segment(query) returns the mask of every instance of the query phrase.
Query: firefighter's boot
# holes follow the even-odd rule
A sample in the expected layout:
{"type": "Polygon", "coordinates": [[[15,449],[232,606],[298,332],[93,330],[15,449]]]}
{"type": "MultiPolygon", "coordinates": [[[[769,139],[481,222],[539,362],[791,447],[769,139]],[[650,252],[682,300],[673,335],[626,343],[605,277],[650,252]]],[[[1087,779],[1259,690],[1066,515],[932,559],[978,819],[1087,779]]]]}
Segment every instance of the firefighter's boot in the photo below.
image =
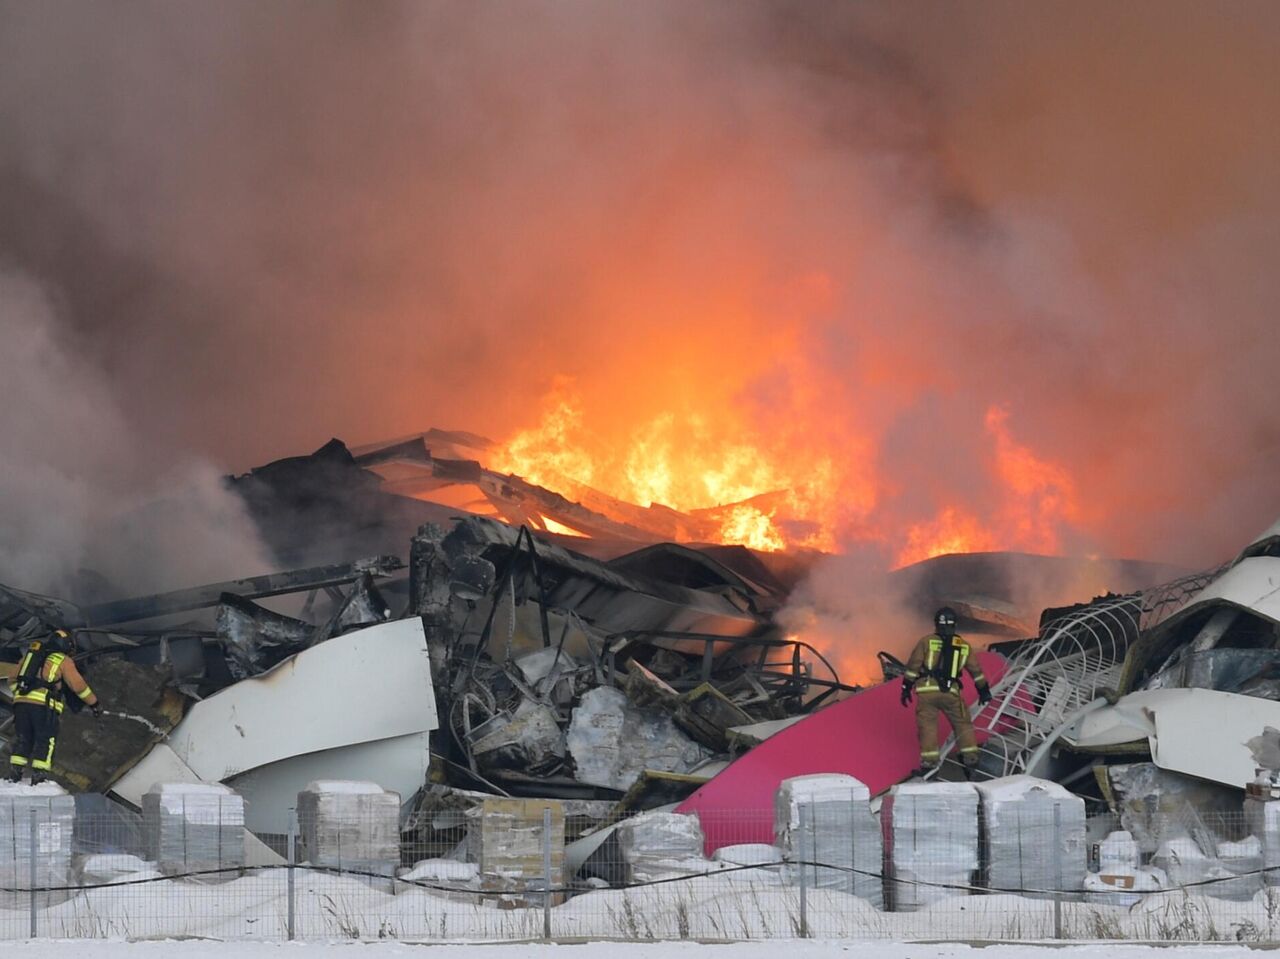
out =
{"type": "Polygon", "coordinates": [[[6,780],[12,783],[18,783],[21,781],[23,774],[23,766],[13,765],[7,775],[6,780]]]}
{"type": "Polygon", "coordinates": [[[47,774],[41,771],[33,771],[31,779],[31,784],[35,786],[40,784],[47,780],[47,774]]]}

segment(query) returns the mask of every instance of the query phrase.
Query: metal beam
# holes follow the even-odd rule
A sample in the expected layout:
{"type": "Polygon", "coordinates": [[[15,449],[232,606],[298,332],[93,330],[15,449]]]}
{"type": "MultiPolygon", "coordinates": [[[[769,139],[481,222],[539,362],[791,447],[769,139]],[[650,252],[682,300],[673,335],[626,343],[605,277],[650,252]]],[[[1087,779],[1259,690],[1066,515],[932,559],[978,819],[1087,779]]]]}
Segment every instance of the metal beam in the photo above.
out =
{"type": "Polygon", "coordinates": [[[109,602],[82,608],[85,625],[99,627],[116,625],[215,606],[223,593],[230,593],[249,600],[256,600],[289,593],[322,589],[351,583],[368,573],[375,577],[384,577],[404,567],[404,563],[395,556],[379,556],[348,563],[281,572],[200,586],[169,592],[109,602]]]}

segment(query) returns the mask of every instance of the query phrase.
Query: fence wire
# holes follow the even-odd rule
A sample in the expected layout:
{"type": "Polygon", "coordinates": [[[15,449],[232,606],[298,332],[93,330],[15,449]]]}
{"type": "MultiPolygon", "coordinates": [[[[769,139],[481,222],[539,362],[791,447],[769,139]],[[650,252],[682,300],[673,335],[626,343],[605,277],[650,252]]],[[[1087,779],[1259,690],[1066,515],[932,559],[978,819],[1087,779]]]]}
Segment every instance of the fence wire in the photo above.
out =
{"type": "Polygon", "coordinates": [[[877,813],[857,798],[798,804],[776,816],[723,813],[735,843],[708,853],[696,818],[649,812],[619,822],[584,847],[554,803],[532,811],[469,814],[436,830],[394,831],[388,845],[386,815],[304,820],[287,836],[246,835],[242,815],[178,810],[165,818],[90,813],[37,802],[0,804],[0,939],[56,938],[393,939],[416,941],[763,939],[1033,939],[1279,942],[1280,938],[1280,839],[1268,803],[1209,815],[1147,810],[1122,824],[1110,815],[1086,818],[1075,803],[978,802],[944,786],[941,797],[887,800],[877,813]]]}

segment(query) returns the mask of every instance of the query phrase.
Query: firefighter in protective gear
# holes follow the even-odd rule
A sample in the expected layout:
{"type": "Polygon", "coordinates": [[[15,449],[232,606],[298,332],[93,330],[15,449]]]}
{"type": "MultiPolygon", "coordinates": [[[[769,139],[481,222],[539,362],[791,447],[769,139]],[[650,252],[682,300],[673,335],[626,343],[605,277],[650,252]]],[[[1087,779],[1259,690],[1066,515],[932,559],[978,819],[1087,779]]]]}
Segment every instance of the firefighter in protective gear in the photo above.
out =
{"type": "Polygon", "coordinates": [[[65,630],[55,629],[47,636],[31,643],[12,682],[16,733],[10,760],[10,781],[19,782],[26,767],[31,766],[33,785],[44,781],[51,769],[60,719],[65,708],[64,689],[69,689],[99,717],[101,706],[96,696],[79,672],[71,656],[71,637],[65,630]]]}
{"type": "Polygon", "coordinates": [[[978,761],[978,747],[968,709],[961,697],[962,673],[967,671],[975,684],[981,704],[991,701],[989,685],[968,643],[955,632],[956,612],[945,606],[935,614],[935,632],[918,641],[907,663],[901,696],[902,706],[909,706],[913,688],[917,696],[917,728],[923,769],[935,768],[939,763],[938,722],[939,714],[946,717],[955,733],[966,774],[978,761]]]}

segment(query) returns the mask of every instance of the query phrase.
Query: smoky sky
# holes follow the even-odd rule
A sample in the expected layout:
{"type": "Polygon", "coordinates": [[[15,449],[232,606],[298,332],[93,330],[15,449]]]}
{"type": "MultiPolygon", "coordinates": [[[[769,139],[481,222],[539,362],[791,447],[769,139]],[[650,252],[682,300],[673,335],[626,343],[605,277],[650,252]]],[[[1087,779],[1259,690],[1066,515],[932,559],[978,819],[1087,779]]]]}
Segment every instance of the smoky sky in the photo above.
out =
{"type": "MultiPolygon", "coordinates": [[[[763,450],[822,447],[878,478],[880,507],[903,519],[928,517],[952,497],[980,509],[1000,493],[979,456],[984,410],[1001,405],[1018,440],[1071,469],[1083,507],[1064,547],[1202,565],[1228,556],[1279,514],[1280,422],[1275,411],[1275,308],[1280,292],[1280,7],[1266,2],[1011,3],[534,2],[0,3],[0,270],[19,288],[0,307],[60,346],[79,375],[12,397],[4,412],[12,471],[74,473],[79,435],[45,407],[73,401],[113,411],[95,439],[128,460],[112,482],[141,492],[178,463],[232,471],[317,447],[334,434],[356,444],[441,425],[501,437],[531,423],[556,376],[572,376],[598,429],[624,431],[668,402],[731,406],[763,450]]],[[[119,508],[82,475],[85,514],[119,508]]]]}

